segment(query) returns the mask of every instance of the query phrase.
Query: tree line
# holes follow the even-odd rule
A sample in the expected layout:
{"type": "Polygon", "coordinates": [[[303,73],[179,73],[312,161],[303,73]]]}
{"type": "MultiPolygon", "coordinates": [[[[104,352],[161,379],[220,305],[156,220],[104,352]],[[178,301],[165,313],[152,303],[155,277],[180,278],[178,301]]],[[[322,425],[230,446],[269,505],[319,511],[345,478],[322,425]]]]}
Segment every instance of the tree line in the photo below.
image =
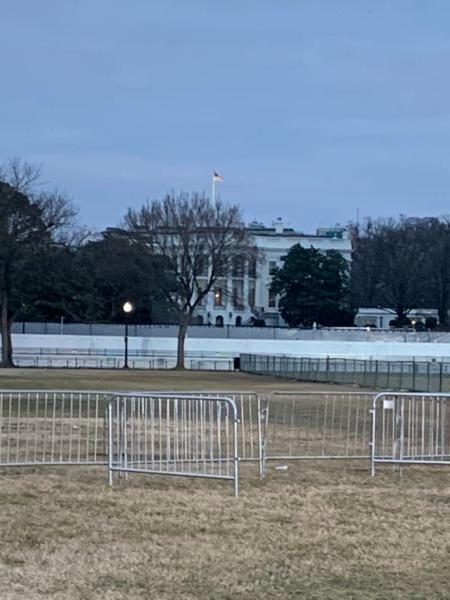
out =
{"type": "Polygon", "coordinates": [[[395,312],[395,325],[400,326],[409,324],[408,313],[413,308],[434,308],[438,313],[440,329],[449,329],[450,287],[450,220],[445,217],[416,219],[401,217],[397,220],[367,220],[362,226],[352,225],[351,232],[353,249],[351,271],[351,298],[354,307],[375,307],[388,308],[395,312]]]}
{"type": "Polygon", "coordinates": [[[239,207],[213,203],[205,195],[191,194],[167,195],[163,200],[145,203],[140,210],[128,210],[119,228],[109,229],[98,239],[76,226],[76,211],[70,199],[56,191],[43,191],[39,189],[40,169],[19,159],[12,159],[0,167],[0,321],[2,341],[2,358],[0,366],[13,367],[11,328],[15,320],[54,320],[64,316],[67,320],[82,321],[124,322],[122,307],[126,300],[132,302],[133,310],[128,318],[132,323],[177,322],[179,326],[177,367],[184,368],[184,346],[187,329],[192,320],[195,310],[223,274],[230,271],[235,259],[257,255],[250,233],[245,227],[239,207]]]}
{"type": "MultiPolygon", "coordinates": [[[[450,303],[450,221],[447,217],[435,218],[408,218],[403,216],[398,219],[380,220],[367,219],[363,225],[351,224],[349,229],[352,245],[352,259],[350,264],[336,251],[321,253],[313,248],[307,249],[296,244],[283,259],[283,267],[276,270],[270,290],[280,295],[279,305],[282,316],[290,326],[310,326],[314,324],[326,326],[351,326],[358,308],[383,308],[393,311],[392,325],[399,327],[410,325],[408,314],[413,308],[431,308],[437,311],[440,329],[447,330],[450,325],[449,315],[450,303]]],[[[426,324],[434,327],[438,321],[432,319],[426,324]]]]}

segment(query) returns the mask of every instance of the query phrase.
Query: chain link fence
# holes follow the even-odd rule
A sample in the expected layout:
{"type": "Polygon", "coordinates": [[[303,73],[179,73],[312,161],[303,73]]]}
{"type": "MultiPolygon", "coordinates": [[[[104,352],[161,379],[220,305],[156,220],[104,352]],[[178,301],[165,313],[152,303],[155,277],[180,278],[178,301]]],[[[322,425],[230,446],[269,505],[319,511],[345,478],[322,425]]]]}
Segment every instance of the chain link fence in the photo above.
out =
{"type": "Polygon", "coordinates": [[[326,358],[297,357],[270,355],[240,354],[240,369],[244,372],[263,375],[276,376],[307,381],[361,386],[376,389],[404,390],[428,392],[441,392],[450,391],[450,363],[441,361],[417,361],[369,360],[338,358],[324,357],[326,358]]]}

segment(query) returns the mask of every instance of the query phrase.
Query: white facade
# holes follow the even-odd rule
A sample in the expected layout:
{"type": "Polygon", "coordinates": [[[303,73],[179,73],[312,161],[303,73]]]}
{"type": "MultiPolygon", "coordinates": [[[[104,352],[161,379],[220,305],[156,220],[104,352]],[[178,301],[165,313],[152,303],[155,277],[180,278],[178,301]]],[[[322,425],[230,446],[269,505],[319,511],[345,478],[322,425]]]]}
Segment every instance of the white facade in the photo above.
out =
{"type": "Polygon", "coordinates": [[[285,256],[293,245],[299,244],[306,248],[314,248],[323,252],[334,250],[339,251],[347,260],[351,261],[351,243],[344,228],[319,229],[317,235],[306,235],[284,227],[281,220],[277,220],[271,229],[255,222],[249,226],[260,254],[260,259],[256,266],[247,263],[239,265],[222,281],[218,282],[203,304],[196,311],[197,318],[204,324],[219,325],[243,325],[249,323],[252,318],[261,319],[268,325],[280,325],[284,324],[278,310],[278,299],[270,294],[273,267],[282,267],[281,257],[285,256]]]}

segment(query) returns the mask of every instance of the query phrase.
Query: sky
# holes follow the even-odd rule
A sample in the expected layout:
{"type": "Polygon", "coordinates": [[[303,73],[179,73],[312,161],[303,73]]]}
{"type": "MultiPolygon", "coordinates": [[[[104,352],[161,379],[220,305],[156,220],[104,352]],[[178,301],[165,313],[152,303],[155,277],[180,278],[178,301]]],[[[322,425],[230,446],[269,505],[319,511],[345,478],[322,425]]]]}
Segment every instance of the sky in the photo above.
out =
{"type": "Polygon", "coordinates": [[[346,224],[357,217],[424,216],[450,214],[450,1],[444,0],[139,0],[0,0],[0,74],[0,161],[15,155],[44,166],[43,186],[66,192],[80,209],[79,221],[97,230],[119,224],[128,207],[138,208],[145,202],[178,191],[210,193],[212,169],[221,172],[225,181],[216,187],[223,202],[240,204],[246,221],[257,220],[269,225],[277,216],[296,229],[310,234],[318,227],[346,224]]]}

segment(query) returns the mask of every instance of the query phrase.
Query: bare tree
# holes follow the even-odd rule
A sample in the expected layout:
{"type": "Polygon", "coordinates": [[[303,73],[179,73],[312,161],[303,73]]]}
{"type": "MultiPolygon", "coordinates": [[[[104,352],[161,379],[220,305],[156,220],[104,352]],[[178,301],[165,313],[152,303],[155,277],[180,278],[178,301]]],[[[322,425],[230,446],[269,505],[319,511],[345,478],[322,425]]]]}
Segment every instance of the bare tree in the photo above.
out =
{"type": "Polygon", "coordinates": [[[374,221],[369,219],[362,230],[353,229],[352,287],[354,304],[359,307],[378,306],[395,310],[398,324],[407,323],[407,314],[412,308],[416,308],[423,302],[427,279],[425,265],[427,261],[427,248],[422,234],[423,224],[402,216],[398,221],[391,219],[387,221],[380,220],[374,221]]]}
{"type": "Polygon", "coordinates": [[[71,199],[57,189],[50,191],[40,189],[43,170],[41,164],[31,163],[20,157],[10,157],[4,163],[0,164],[0,181],[7,183],[16,191],[25,195],[39,207],[45,224],[49,232],[53,232],[59,237],[64,237],[73,230],[74,220],[78,212],[73,205],[71,199]]]}
{"type": "Polygon", "coordinates": [[[423,262],[420,266],[425,284],[424,299],[428,306],[435,308],[438,312],[440,328],[445,330],[449,329],[450,287],[450,220],[447,215],[439,219],[433,218],[423,220],[418,231],[424,252],[423,262]]]}
{"type": "Polygon", "coordinates": [[[377,227],[372,220],[368,220],[362,225],[350,225],[350,234],[352,241],[351,284],[352,305],[356,307],[372,307],[377,306],[380,302],[380,290],[382,283],[382,259],[380,253],[380,249],[381,241],[376,232],[377,227]]]}
{"type": "Polygon", "coordinates": [[[22,269],[27,269],[27,263],[34,252],[47,244],[55,243],[62,232],[67,231],[73,221],[76,212],[67,198],[58,193],[34,193],[33,188],[40,175],[40,169],[20,159],[12,159],[0,167],[0,172],[4,180],[0,180],[0,320],[2,343],[2,357],[0,367],[13,367],[11,335],[11,327],[20,304],[21,291],[16,274],[22,269]]]}
{"type": "MultiPolygon", "coordinates": [[[[34,202],[40,209],[43,221],[47,230],[55,241],[60,242],[65,242],[69,239],[73,239],[74,233],[74,223],[78,212],[72,203],[71,199],[57,190],[49,192],[45,191],[34,196],[34,202]]],[[[78,235],[85,237],[87,233],[83,228],[82,233],[78,228],[78,235]]]]}
{"type": "Polygon", "coordinates": [[[177,196],[168,195],[161,201],[148,202],[139,210],[128,210],[124,223],[125,228],[137,243],[143,243],[150,248],[159,285],[179,316],[179,325],[177,355],[177,368],[184,368],[184,352],[186,332],[196,309],[217,281],[230,271],[233,261],[242,257],[249,259],[256,259],[256,250],[251,235],[244,225],[238,206],[226,206],[219,202],[213,205],[206,196],[181,194],[177,196]]]}
{"type": "Polygon", "coordinates": [[[30,163],[20,157],[9,157],[4,163],[0,164],[0,181],[7,183],[18,192],[30,196],[34,195],[38,183],[42,175],[42,165],[38,164],[30,163]]]}

